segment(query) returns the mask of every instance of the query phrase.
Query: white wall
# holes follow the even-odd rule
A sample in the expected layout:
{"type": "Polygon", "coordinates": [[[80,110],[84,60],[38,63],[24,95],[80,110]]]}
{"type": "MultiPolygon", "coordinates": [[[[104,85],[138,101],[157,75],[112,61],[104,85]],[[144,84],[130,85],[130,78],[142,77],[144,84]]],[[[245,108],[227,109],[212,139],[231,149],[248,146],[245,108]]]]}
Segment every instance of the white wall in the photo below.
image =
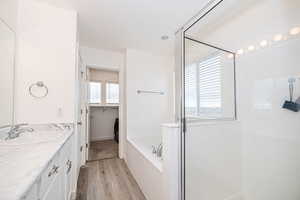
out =
{"type": "Polygon", "coordinates": [[[98,141],[103,140],[114,139],[114,125],[115,119],[119,117],[119,112],[118,108],[107,108],[93,107],[91,108],[90,109],[90,140],[93,141],[98,141]]]}
{"type": "Polygon", "coordinates": [[[18,10],[18,6],[19,0],[0,0],[0,17],[9,27],[15,31],[16,31],[17,27],[18,10]]]}
{"type": "Polygon", "coordinates": [[[127,130],[128,138],[143,137],[157,138],[158,141],[161,141],[161,133],[160,124],[171,121],[173,113],[173,87],[172,83],[174,66],[173,57],[166,57],[153,55],[145,52],[129,49],[126,50],[126,72],[127,116],[127,130]],[[150,90],[163,91],[165,95],[149,94],[137,94],[137,90],[150,90]]]}
{"type": "MultiPolygon", "coordinates": [[[[299,159],[300,155],[300,113],[295,113],[281,108],[284,101],[289,99],[288,88],[288,77],[300,77],[299,61],[300,40],[289,41],[279,46],[249,55],[241,57],[236,66],[240,66],[238,73],[239,102],[238,106],[239,110],[239,116],[242,123],[243,135],[243,185],[245,200],[254,199],[258,200],[267,199],[278,200],[282,199],[297,200],[300,196],[300,191],[297,189],[300,184],[300,174],[299,176],[300,163],[299,159]],[[246,78],[243,74],[247,74],[246,78]]],[[[300,97],[300,80],[298,80],[295,86],[295,97],[300,97]]]]}
{"type": "Polygon", "coordinates": [[[87,66],[101,69],[101,68],[119,71],[122,66],[124,66],[124,54],[120,52],[98,49],[81,46],[80,51],[82,58],[87,65],[87,66]]]}
{"type": "Polygon", "coordinates": [[[179,200],[181,191],[180,190],[180,165],[181,167],[180,158],[180,131],[179,124],[163,124],[162,126],[163,142],[163,161],[162,159],[164,185],[165,191],[164,190],[165,196],[164,200],[179,200]]]}
{"type": "Polygon", "coordinates": [[[95,69],[91,68],[90,70],[89,68],[89,80],[94,81],[100,81],[104,82],[109,81],[117,82],[119,81],[118,72],[112,71],[103,70],[95,69]]]}
{"type": "Polygon", "coordinates": [[[29,0],[20,1],[19,11],[18,34],[18,45],[16,75],[16,119],[17,123],[25,122],[30,123],[70,122],[74,122],[75,116],[75,98],[76,54],[77,12],[63,10],[63,9],[53,7],[39,1],[29,0]],[[49,87],[49,93],[47,97],[43,99],[36,99],[30,96],[28,90],[30,85],[38,81],[42,81],[49,87]]]}
{"type": "Polygon", "coordinates": [[[166,57],[154,55],[146,52],[130,49],[126,49],[126,98],[127,142],[126,161],[130,170],[137,181],[141,189],[148,200],[165,200],[163,182],[164,178],[162,172],[149,161],[142,150],[143,149],[151,154],[151,140],[153,145],[157,145],[162,142],[162,137],[161,124],[172,120],[174,112],[173,109],[173,76],[174,66],[173,57],[166,57]],[[163,91],[165,95],[149,94],[137,94],[137,90],[150,90],[163,91]],[[133,142],[139,139],[148,141],[141,143],[135,142],[133,142]],[[158,184],[153,184],[156,180],[158,184]],[[133,143],[138,146],[132,146],[133,143]]]}

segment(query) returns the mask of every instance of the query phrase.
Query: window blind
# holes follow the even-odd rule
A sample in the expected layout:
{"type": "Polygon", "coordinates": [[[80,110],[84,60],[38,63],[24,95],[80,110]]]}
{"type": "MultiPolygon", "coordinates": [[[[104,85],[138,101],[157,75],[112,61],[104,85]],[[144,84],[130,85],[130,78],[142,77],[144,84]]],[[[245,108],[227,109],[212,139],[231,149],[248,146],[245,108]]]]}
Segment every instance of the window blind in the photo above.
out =
{"type": "Polygon", "coordinates": [[[99,82],[89,82],[89,103],[101,103],[101,83],[99,82]]]}
{"type": "Polygon", "coordinates": [[[188,66],[186,67],[185,74],[185,86],[186,108],[186,112],[188,116],[195,116],[208,117],[214,114],[221,112],[222,103],[221,84],[221,57],[219,54],[215,54],[206,59],[188,66]]]}
{"type": "Polygon", "coordinates": [[[198,64],[199,92],[200,113],[213,112],[215,112],[220,111],[221,105],[221,59],[220,55],[218,55],[207,59],[203,61],[198,64]]]}
{"type": "Polygon", "coordinates": [[[185,98],[186,106],[185,106],[187,114],[190,115],[197,115],[198,111],[197,91],[197,64],[194,64],[187,66],[185,70],[185,98]]]}
{"type": "Polygon", "coordinates": [[[111,103],[115,104],[119,103],[119,84],[117,83],[107,83],[106,86],[106,103],[111,103]]]}

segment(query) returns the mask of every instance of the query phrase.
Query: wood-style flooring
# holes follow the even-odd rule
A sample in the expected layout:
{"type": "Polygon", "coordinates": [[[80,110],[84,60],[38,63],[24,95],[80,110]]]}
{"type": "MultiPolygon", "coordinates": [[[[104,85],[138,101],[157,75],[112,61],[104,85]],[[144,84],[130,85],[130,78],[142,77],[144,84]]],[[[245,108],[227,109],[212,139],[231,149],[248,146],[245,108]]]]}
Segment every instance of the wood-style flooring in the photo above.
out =
{"type": "Polygon", "coordinates": [[[77,195],[76,200],[146,200],[135,180],[129,171],[128,167],[123,160],[116,158],[111,159],[107,159],[89,162],[88,162],[86,166],[81,168],[78,182],[77,195]]]}
{"type": "Polygon", "coordinates": [[[114,158],[118,157],[118,144],[113,140],[106,140],[102,141],[98,141],[92,142],[90,144],[89,152],[89,156],[88,160],[91,161],[106,159],[110,158],[114,158]]]}

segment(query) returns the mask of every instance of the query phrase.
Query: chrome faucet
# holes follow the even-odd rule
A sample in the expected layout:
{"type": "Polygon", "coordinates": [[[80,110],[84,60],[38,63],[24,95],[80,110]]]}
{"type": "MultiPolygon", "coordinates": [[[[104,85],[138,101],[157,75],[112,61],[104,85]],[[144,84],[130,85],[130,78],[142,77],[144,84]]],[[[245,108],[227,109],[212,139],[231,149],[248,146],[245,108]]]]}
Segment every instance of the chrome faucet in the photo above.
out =
{"type": "Polygon", "coordinates": [[[7,140],[13,139],[19,137],[21,133],[28,132],[32,132],[35,130],[33,129],[28,127],[24,127],[22,126],[26,126],[29,124],[24,124],[25,123],[21,124],[17,124],[12,127],[8,133],[8,136],[4,139],[7,140]]]}
{"type": "Polygon", "coordinates": [[[63,128],[64,129],[71,130],[72,128],[72,124],[68,123],[62,123],[60,124],[63,128]]]}
{"type": "Polygon", "coordinates": [[[153,144],[152,147],[152,153],[155,154],[157,153],[157,150],[155,146],[153,144]]]}
{"type": "Polygon", "coordinates": [[[152,145],[152,153],[156,155],[158,157],[162,157],[163,146],[161,142],[158,146],[159,147],[156,147],[152,145]]]}
{"type": "Polygon", "coordinates": [[[157,150],[156,154],[158,157],[162,157],[163,147],[162,143],[160,143],[156,150],[157,150]]]}

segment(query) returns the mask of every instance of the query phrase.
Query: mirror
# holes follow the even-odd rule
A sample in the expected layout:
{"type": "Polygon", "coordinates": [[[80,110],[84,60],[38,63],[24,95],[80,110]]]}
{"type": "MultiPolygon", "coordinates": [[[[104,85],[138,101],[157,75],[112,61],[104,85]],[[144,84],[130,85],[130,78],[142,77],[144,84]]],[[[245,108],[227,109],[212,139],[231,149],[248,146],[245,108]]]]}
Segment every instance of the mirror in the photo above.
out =
{"type": "Polygon", "coordinates": [[[0,97],[1,95],[0,102],[0,128],[7,127],[11,126],[13,124],[14,114],[14,69],[15,47],[15,33],[7,26],[5,22],[0,19],[0,97]]]}

